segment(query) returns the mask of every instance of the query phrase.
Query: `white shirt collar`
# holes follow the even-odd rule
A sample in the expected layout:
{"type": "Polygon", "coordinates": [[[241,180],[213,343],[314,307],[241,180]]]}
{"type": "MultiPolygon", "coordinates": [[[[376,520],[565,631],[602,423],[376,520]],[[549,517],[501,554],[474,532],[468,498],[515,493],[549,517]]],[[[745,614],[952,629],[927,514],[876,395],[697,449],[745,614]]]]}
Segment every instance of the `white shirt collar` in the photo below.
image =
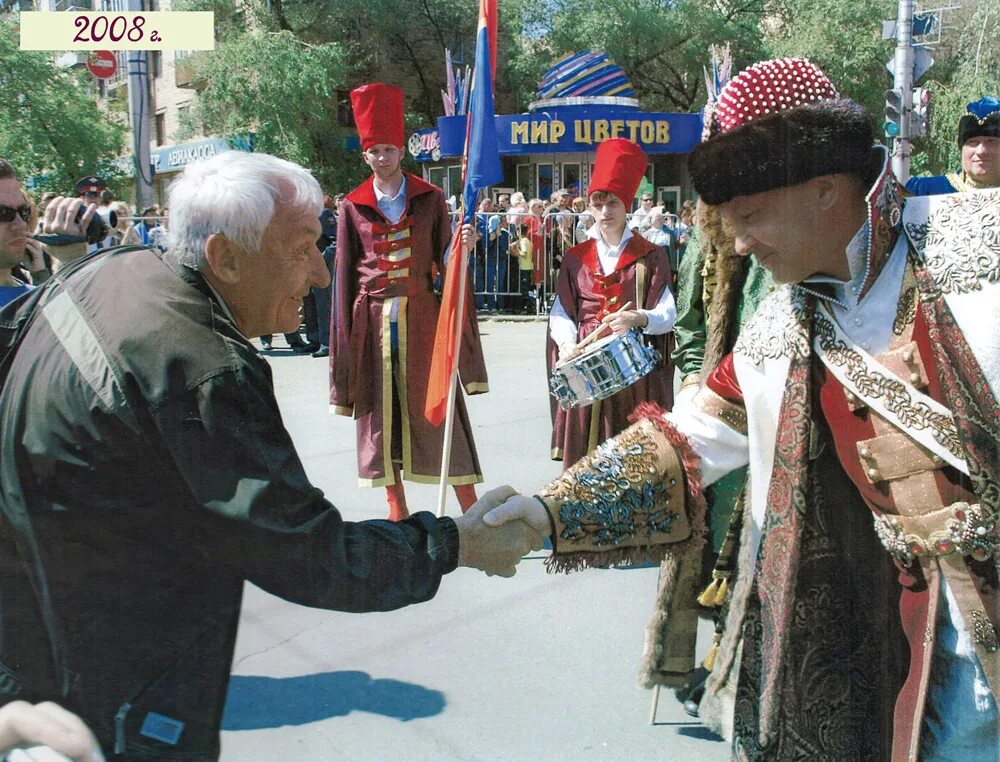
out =
{"type": "Polygon", "coordinates": [[[619,243],[617,246],[611,246],[606,242],[601,234],[599,224],[595,222],[587,231],[587,236],[597,241],[599,252],[605,256],[618,256],[624,248],[628,240],[633,236],[633,231],[626,225],[619,243]]]}
{"type": "Polygon", "coordinates": [[[398,192],[395,196],[390,196],[379,189],[378,185],[373,180],[373,186],[376,199],[377,202],[387,198],[391,202],[393,202],[400,198],[401,195],[405,194],[406,188],[406,177],[404,173],[398,192]]]}
{"type": "Polygon", "coordinates": [[[845,254],[849,268],[850,278],[846,282],[832,276],[820,275],[815,275],[803,281],[803,285],[828,285],[832,287],[834,300],[844,305],[858,303],[857,295],[862,285],[861,280],[866,274],[865,260],[867,255],[866,247],[870,222],[866,221],[855,234],[845,249],[845,254]]]}

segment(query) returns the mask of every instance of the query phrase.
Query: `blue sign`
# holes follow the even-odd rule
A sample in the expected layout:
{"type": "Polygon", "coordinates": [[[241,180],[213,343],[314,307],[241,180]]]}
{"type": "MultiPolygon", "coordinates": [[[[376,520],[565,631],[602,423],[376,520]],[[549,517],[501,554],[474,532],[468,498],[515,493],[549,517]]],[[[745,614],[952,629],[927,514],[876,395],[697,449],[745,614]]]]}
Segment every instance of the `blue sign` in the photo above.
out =
{"type": "MultiPolygon", "coordinates": [[[[702,130],[702,114],[664,113],[649,113],[627,108],[589,106],[547,110],[532,113],[495,116],[500,155],[520,155],[537,153],[594,152],[598,143],[610,138],[621,137],[637,142],[647,153],[688,153],[700,142],[702,130]]],[[[441,155],[445,157],[462,156],[466,127],[466,116],[438,118],[441,155]]]]}
{"type": "Polygon", "coordinates": [[[230,150],[230,142],[224,138],[211,138],[208,139],[151,151],[151,161],[156,173],[172,172],[179,171],[189,164],[200,159],[210,158],[219,153],[230,150]]]}

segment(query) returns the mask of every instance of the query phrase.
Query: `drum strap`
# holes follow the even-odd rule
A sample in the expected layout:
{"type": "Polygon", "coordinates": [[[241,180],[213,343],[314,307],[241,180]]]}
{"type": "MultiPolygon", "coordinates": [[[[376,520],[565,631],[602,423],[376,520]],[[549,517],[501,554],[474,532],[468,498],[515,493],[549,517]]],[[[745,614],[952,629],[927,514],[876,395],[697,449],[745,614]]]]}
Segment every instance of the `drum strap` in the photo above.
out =
{"type": "Polygon", "coordinates": [[[633,302],[636,309],[643,309],[645,306],[645,297],[647,289],[648,271],[647,265],[643,259],[639,259],[636,264],[636,293],[633,302]]]}

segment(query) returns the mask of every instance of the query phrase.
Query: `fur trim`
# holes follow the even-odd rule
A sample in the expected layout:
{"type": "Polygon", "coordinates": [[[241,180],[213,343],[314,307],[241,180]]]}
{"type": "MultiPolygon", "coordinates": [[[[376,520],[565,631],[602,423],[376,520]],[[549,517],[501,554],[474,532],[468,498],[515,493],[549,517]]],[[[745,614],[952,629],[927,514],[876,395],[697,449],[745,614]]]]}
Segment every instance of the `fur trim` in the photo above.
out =
{"type": "Polygon", "coordinates": [[[592,568],[614,567],[618,568],[642,564],[659,564],[682,543],[670,545],[655,545],[651,546],[619,548],[597,552],[587,552],[552,554],[544,562],[547,573],[569,573],[592,568]]]}
{"type": "Polygon", "coordinates": [[[698,609],[696,602],[700,575],[701,553],[706,541],[706,505],[700,471],[700,460],[685,436],[664,418],[665,410],[654,403],[641,403],[630,416],[630,420],[648,419],[663,433],[679,455],[684,472],[688,514],[692,533],[687,541],[671,547],[675,551],[664,557],[661,567],[653,615],[647,624],[643,651],[638,676],[639,685],[645,688],[661,685],[677,688],[687,684],[694,667],[693,635],[697,629],[698,609]],[[664,669],[666,663],[683,669],[664,669]],[[686,637],[686,629],[692,629],[692,637],[686,637]]]}
{"type": "Polygon", "coordinates": [[[994,113],[981,120],[971,113],[965,113],[959,121],[958,132],[958,144],[960,148],[969,140],[975,137],[1000,137],[1000,113],[994,113]]]}
{"type": "Polygon", "coordinates": [[[706,379],[732,347],[738,327],[738,308],[749,268],[749,259],[736,254],[734,238],[731,228],[724,221],[719,208],[698,200],[698,220],[702,248],[706,261],[710,258],[714,261],[715,275],[715,288],[712,294],[706,294],[704,299],[707,328],[707,339],[701,374],[706,379]]]}
{"type": "Polygon", "coordinates": [[[701,198],[709,204],[718,205],[737,197],[795,185],[825,174],[855,173],[869,184],[877,172],[872,149],[876,138],[874,125],[868,111],[849,99],[828,99],[770,114],[718,135],[698,145],[689,156],[689,168],[694,186],[701,198]]]}

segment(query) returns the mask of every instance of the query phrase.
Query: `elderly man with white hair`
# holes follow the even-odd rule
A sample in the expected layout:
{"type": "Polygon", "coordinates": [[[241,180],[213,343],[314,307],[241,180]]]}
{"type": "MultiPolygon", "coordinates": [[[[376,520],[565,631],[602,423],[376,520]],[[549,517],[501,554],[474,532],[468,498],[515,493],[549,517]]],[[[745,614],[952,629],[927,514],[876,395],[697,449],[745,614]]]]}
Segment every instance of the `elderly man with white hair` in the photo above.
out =
{"type": "MultiPolygon", "coordinates": [[[[268,365],[249,340],[262,334],[295,330],[302,296],[331,279],[315,243],[319,237],[320,187],[307,170],[271,156],[228,152],[192,166],[171,186],[172,242],[169,251],[112,249],[72,263],[42,287],[0,311],[0,341],[14,346],[0,370],[0,594],[0,702],[56,700],[89,724],[106,752],[130,759],[215,759],[244,581],[303,605],[347,611],[389,610],[433,598],[444,575],[462,564],[510,576],[519,558],[542,539],[522,524],[504,532],[485,527],[480,516],[513,492],[496,489],[456,520],[421,512],[402,522],[347,522],[311,483],[280,417],[268,365]]],[[[72,218],[75,211],[60,201],[52,206],[72,218]]],[[[463,240],[469,248],[475,232],[466,228],[463,240]]]]}

